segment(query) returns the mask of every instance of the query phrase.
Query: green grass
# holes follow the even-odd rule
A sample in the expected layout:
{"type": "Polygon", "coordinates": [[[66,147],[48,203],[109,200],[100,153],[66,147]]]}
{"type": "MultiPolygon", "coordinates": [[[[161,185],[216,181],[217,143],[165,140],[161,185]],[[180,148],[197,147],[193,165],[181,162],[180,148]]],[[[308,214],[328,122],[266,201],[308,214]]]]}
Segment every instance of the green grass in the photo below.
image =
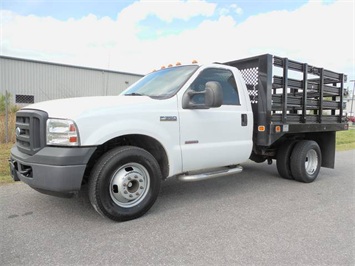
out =
{"type": "MultiPolygon", "coordinates": [[[[4,144],[2,142],[0,145],[0,184],[10,183],[14,182],[10,176],[8,161],[9,156],[10,154],[10,150],[13,145],[13,143],[4,144]]],[[[355,128],[353,127],[354,128],[347,131],[343,131],[337,132],[337,145],[336,147],[337,151],[341,151],[355,149],[355,128]]]]}
{"type": "Polygon", "coordinates": [[[337,151],[339,151],[355,149],[355,127],[353,127],[346,131],[343,131],[337,132],[336,143],[337,144],[336,147],[337,151]]]}

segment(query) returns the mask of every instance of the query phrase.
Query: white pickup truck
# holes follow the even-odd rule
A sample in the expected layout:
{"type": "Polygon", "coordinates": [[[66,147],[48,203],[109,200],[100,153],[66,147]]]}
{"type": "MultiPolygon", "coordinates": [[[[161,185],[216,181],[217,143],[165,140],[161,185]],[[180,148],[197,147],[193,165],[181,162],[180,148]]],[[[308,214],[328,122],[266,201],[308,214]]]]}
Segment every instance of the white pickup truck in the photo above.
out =
{"type": "Polygon", "coordinates": [[[267,54],[230,62],[205,65],[189,65],[166,68],[147,75],[117,96],[74,98],[37,103],[26,107],[16,113],[16,143],[11,151],[10,166],[14,180],[21,180],[40,192],[60,196],[69,196],[77,193],[87,182],[90,201],[97,212],[115,221],[130,220],[141,216],[151,208],[159,193],[161,181],[174,176],[183,181],[194,181],[242,172],[241,164],[249,159],[259,162],[276,160],[279,173],[282,177],[308,183],[315,180],[321,166],[334,168],[335,144],[335,131],[346,130],[348,126],[343,115],[343,105],[344,75],[282,58],[267,54]]]}

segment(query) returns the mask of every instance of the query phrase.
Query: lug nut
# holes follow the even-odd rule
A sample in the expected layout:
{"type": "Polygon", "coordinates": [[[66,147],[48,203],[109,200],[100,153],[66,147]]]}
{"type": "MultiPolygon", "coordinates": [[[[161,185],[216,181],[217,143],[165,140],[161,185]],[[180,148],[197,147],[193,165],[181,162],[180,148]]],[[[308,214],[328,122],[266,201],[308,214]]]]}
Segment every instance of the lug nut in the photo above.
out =
{"type": "Polygon", "coordinates": [[[141,185],[140,189],[144,189],[143,185],[142,187],[141,185]]]}
{"type": "Polygon", "coordinates": [[[124,194],[128,194],[128,192],[126,191],[124,191],[124,194]]]}
{"type": "Polygon", "coordinates": [[[139,177],[136,175],[133,177],[136,179],[139,177]]]}
{"type": "Polygon", "coordinates": [[[124,187],[128,185],[126,184],[125,182],[123,185],[124,187]]]}
{"type": "Polygon", "coordinates": [[[128,180],[131,181],[132,180],[131,177],[128,177],[128,180]]]}
{"type": "Polygon", "coordinates": [[[138,191],[136,194],[138,197],[140,195],[138,191]]]}
{"type": "Polygon", "coordinates": [[[140,178],[139,182],[143,182],[142,178],[141,180],[140,178]]]}
{"type": "Polygon", "coordinates": [[[128,196],[131,198],[134,196],[131,194],[128,196]]]}

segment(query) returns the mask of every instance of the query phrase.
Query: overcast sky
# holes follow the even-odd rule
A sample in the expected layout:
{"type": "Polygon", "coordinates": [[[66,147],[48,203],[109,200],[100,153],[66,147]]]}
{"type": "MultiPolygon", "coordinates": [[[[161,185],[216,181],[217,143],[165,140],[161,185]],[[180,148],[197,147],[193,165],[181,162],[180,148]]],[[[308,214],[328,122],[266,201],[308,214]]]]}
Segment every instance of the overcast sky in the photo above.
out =
{"type": "Polygon", "coordinates": [[[0,0],[1,15],[0,50],[1,55],[129,72],[143,74],[177,61],[188,64],[194,59],[202,63],[229,61],[245,57],[269,53],[333,70],[346,73],[350,79],[355,79],[354,71],[355,23],[355,0],[276,0],[206,1],[202,0],[188,1],[179,0],[169,1],[151,1],[85,0],[48,0],[0,0]]]}

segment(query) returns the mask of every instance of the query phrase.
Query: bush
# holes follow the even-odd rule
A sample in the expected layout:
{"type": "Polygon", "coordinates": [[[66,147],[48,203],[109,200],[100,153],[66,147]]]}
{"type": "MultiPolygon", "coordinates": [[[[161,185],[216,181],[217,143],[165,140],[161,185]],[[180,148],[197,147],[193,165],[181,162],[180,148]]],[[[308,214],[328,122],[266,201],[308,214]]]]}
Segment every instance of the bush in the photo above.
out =
{"type": "Polygon", "coordinates": [[[0,97],[0,112],[1,114],[5,113],[6,104],[6,102],[8,107],[10,103],[10,95],[7,91],[5,95],[1,94],[0,97]]]}
{"type": "Polygon", "coordinates": [[[11,104],[11,94],[7,92],[4,94],[0,94],[0,143],[2,143],[6,142],[6,129],[8,133],[8,141],[10,142],[14,142],[15,140],[15,114],[19,109],[19,107],[15,105],[11,104]],[[8,116],[6,122],[6,106],[8,110],[8,116]]]}
{"type": "Polygon", "coordinates": [[[19,109],[20,108],[15,105],[11,104],[11,100],[12,96],[9,92],[4,93],[6,94],[0,94],[0,114],[5,114],[6,108],[7,106],[8,110],[8,113],[13,113],[19,110],[19,109]]]}

